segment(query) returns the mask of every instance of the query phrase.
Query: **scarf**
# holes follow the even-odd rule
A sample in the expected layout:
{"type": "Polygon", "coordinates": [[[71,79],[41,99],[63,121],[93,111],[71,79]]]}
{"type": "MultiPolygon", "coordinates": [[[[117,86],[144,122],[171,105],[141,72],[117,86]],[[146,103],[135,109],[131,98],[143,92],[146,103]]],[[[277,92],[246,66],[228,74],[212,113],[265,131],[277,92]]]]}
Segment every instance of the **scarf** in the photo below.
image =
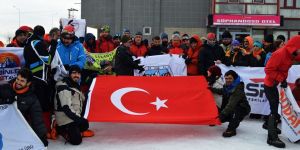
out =
{"type": "Polygon", "coordinates": [[[23,94],[27,92],[28,90],[29,92],[29,86],[24,87],[26,88],[20,89],[16,89],[16,82],[14,82],[13,85],[13,90],[18,94],[23,94]]]}
{"type": "Polygon", "coordinates": [[[238,85],[240,84],[241,80],[239,76],[238,77],[238,78],[234,80],[232,84],[229,85],[225,85],[224,87],[224,91],[226,95],[228,95],[232,93],[237,86],[238,85]]]}

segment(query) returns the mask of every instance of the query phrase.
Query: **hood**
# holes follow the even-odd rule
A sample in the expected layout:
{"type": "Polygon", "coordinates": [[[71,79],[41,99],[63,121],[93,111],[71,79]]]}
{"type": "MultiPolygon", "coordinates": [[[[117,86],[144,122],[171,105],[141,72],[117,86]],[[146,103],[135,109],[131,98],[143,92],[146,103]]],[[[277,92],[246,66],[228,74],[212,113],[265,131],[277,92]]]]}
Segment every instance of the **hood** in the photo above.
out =
{"type": "Polygon", "coordinates": [[[95,39],[95,36],[91,33],[87,33],[84,39],[85,42],[87,42],[91,39],[95,39]]]}
{"type": "Polygon", "coordinates": [[[294,53],[297,49],[300,49],[300,35],[296,35],[298,36],[295,36],[289,40],[285,46],[284,46],[287,50],[289,53],[290,54],[294,53]]]}
{"type": "Polygon", "coordinates": [[[249,43],[249,49],[252,49],[253,47],[254,42],[252,37],[251,36],[248,36],[244,38],[247,39],[249,43]]]}
{"type": "Polygon", "coordinates": [[[199,36],[198,35],[194,35],[190,38],[195,38],[193,39],[197,40],[197,49],[200,49],[201,45],[202,47],[202,42],[199,36]]]}

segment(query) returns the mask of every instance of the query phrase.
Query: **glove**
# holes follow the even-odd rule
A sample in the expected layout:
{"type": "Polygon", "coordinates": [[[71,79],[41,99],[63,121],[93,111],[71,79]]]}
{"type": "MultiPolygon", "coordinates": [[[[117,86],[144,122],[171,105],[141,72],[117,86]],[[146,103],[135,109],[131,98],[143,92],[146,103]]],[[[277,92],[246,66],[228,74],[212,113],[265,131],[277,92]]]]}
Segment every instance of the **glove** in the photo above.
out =
{"type": "Polygon", "coordinates": [[[186,60],[185,58],[185,62],[187,65],[191,63],[192,61],[192,59],[191,58],[187,58],[186,60]]]}
{"type": "Polygon", "coordinates": [[[227,117],[223,114],[221,113],[218,117],[221,122],[224,123],[225,122],[227,117]]]}
{"type": "Polygon", "coordinates": [[[286,80],[285,80],[282,82],[281,83],[280,87],[285,88],[287,88],[288,84],[286,80]]]}
{"type": "Polygon", "coordinates": [[[145,72],[144,66],[138,66],[138,67],[137,70],[138,68],[140,75],[144,70],[145,72]]]}
{"type": "Polygon", "coordinates": [[[134,61],[135,64],[140,64],[141,60],[139,59],[135,60],[134,61]]]}

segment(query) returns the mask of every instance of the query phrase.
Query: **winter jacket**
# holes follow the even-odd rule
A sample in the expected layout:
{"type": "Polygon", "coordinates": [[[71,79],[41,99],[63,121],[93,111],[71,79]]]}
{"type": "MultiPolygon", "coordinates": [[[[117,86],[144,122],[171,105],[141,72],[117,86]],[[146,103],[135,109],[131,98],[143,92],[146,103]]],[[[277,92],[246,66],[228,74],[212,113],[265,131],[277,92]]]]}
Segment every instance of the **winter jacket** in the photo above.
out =
{"type": "Polygon", "coordinates": [[[249,66],[249,57],[251,56],[242,54],[244,53],[244,49],[239,48],[241,49],[236,51],[237,52],[231,51],[230,50],[229,58],[227,53],[226,58],[227,65],[240,66],[249,66]]]}
{"type": "Polygon", "coordinates": [[[85,100],[85,98],[84,94],[80,91],[79,86],[79,85],[74,86],[74,82],[73,84],[70,78],[65,78],[61,81],[57,82],[56,87],[56,95],[54,100],[54,104],[56,120],[59,127],[60,126],[65,125],[70,123],[75,122],[81,118],[81,114],[83,109],[83,105],[85,100]]]}
{"type": "Polygon", "coordinates": [[[85,49],[89,52],[94,53],[96,53],[96,51],[98,48],[98,47],[96,43],[95,36],[93,34],[89,33],[87,34],[86,34],[83,45],[85,49]],[[90,44],[89,42],[92,38],[94,41],[94,42],[90,44]]]}
{"type": "Polygon", "coordinates": [[[58,43],[57,50],[61,59],[63,63],[63,65],[67,65],[69,66],[74,65],[78,65],[82,70],[86,62],[86,55],[84,51],[83,45],[77,40],[76,39],[73,43],[67,46],[65,46],[60,40],[58,43]]]}
{"type": "Polygon", "coordinates": [[[47,143],[46,137],[47,131],[47,129],[44,122],[42,113],[42,109],[40,105],[39,101],[33,91],[34,91],[32,87],[30,87],[29,90],[23,93],[17,94],[16,95],[17,104],[18,108],[26,120],[30,122],[29,123],[34,131],[43,142],[44,144],[47,143]]]}
{"type": "Polygon", "coordinates": [[[263,49],[261,49],[257,51],[253,51],[249,56],[249,63],[250,67],[264,67],[265,57],[266,59],[266,54],[263,49]],[[260,60],[257,59],[258,54],[260,56],[260,60]]]}
{"type": "Polygon", "coordinates": [[[222,99],[221,114],[225,115],[223,116],[228,116],[232,115],[235,111],[236,110],[242,110],[248,113],[249,113],[251,109],[246,97],[244,90],[244,84],[245,83],[241,82],[228,92],[225,92],[226,85],[224,85],[222,89],[217,89],[213,88],[213,92],[220,94],[222,94],[222,99]]]}
{"type": "Polygon", "coordinates": [[[106,38],[102,37],[99,37],[101,38],[97,40],[96,43],[97,47],[96,45],[96,53],[104,53],[112,51],[115,49],[115,45],[113,44],[112,37],[110,36],[106,38]]]}
{"type": "Polygon", "coordinates": [[[145,56],[148,50],[146,46],[142,43],[141,45],[137,45],[134,43],[130,46],[130,50],[135,57],[138,57],[143,56],[141,57],[145,56]]]}
{"type": "Polygon", "coordinates": [[[187,52],[187,58],[192,60],[191,61],[188,65],[187,63],[187,71],[188,75],[196,75],[200,74],[197,72],[199,71],[198,68],[198,62],[199,52],[202,45],[202,43],[198,35],[195,35],[191,37],[194,38],[197,40],[197,45],[196,49],[189,48],[189,50],[187,52]]]}
{"type": "Polygon", "coordinates": [[[226,46],[223,44],[219,45],[222,47],[225,53],[225,54],[229,51],[231,51],[232,47],[232,45],[230,44],[226,46]]]}
{"type": "Polygon", "coordinates": [[[160,55],[164,54],[163,49],[161,45],[157,46],[153,46],[147,51],[146,56],[149,56],[160,55]]]}
{"type": "Polygon", "coordinates": [[[24,49],[23,55],[25,60],[25,67],[31,70],[34,76],[42,80],[47,81],[47,76],[49,68],[50,59],[47,46],[44,40],[35,35],[32,35],[28,40],[24,49]]]}
{"type": "Polygon", "coordinates": [[[226,64],[225,60],[225,55],[224,51],[222,47],[216,44],[213,46],[206,43],[205,43],[200,50],[199,56],[198,59],[198,67],[200,75],[204,75],[207,76],[207,71],[210,66],[215,65],[215,62],[213,62],[219,60],[224,64],[226,64]]]}
{"type": "Polygon", "coordinates": [[[121,46],[117,48],[115,62],[115,71],[117,75],[124,75],[133,76],[134,74],[134,69],[138,67],[138,64],[135,63],[132,57],[133,55],[129,48],[122,45],[121,46]]]}
{"type": "Polygon", "coordinates": [[[288,71],[292,65],[294,61],[300,61],[300,55],[296,56],[298,57],[293,58],[292,55],[297,49],[300,49],[300,36],[298,35],[289,40],[285,46],[273,52],[271,57],[267,63],[265,69],[266,77],[265,75],[264,84],[267,86],[271,87],[286,80],[286,79],[288,75],[288,71]]]}
{"type": "Polygon", "coordinates": [[[5,47],[24,47],[25,45],[25,43],[19,43],[15,38],[11,41],[12,42],[5,47]]]}
{"type": "MultiPolygon", "coordinates": [[[[224,82],[222,78],[220,77],[216,80],[215,81],[212,86],[213,89],[219,89],[219,90],[223,88],[224,82]]],[[[221,108],[222,100],[222,95],[221,95],[217,93],[213,93],[214,98],[218,107],[221,108]]]]}
{"type": "Polygon", "coordinates": [[[184,50],[179,46],[181,45],[177,46],[175,46],[171,41],[171,46],[170,46],[168,51],[170,55],[171,54],[175,54],[182,55],[184,54],[184,50]]]}

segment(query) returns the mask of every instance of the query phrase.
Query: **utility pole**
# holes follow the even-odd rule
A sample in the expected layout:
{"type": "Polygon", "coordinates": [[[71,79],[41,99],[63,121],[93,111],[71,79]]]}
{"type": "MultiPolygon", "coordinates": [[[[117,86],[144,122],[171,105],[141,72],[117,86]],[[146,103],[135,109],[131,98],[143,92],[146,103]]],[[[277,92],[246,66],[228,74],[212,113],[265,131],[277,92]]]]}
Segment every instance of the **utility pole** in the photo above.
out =
{"type": "Polygon", "coordinates": [[[68,8],[68,18],[71,19],[69,18],[74,18],[74,12],[72,16],[71,17],[71,12],[75,11],[79,11],[78,10],[74,8],[70,8],[69,10],[68,8]]]}

